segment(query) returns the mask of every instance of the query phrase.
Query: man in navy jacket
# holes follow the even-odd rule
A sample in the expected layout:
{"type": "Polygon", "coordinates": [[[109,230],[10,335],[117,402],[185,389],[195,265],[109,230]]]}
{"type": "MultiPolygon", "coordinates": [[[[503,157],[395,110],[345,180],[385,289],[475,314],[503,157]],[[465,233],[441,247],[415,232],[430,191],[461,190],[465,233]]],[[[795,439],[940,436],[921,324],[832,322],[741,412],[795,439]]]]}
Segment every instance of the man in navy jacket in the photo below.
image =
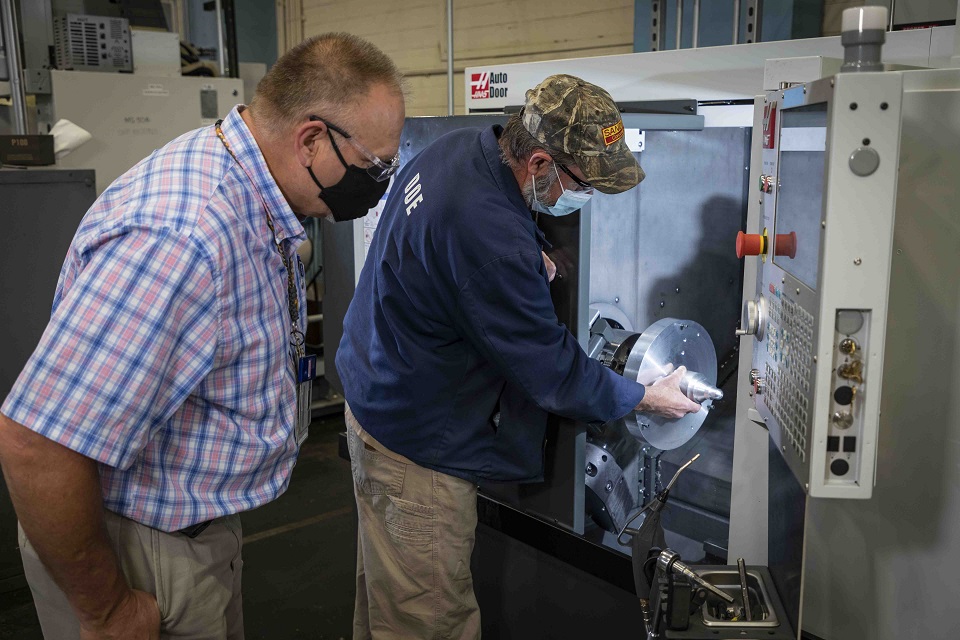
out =
{"type": "Polygon", "coordinates": [[[476,484],[480,481],[537,481],[543,478],[543,443],[548,412],[599,425],[638,409],[675,418],[700,409],[678,390],[683,367],[648,388],[620,376],[588,356],[556,316],[549,289],[555,268],[543,252],[544,242],[535,215],[563,215],[581,208],[595,190],[613,194],[632,189],[645,174],[624,142],[621,114],[607,91],[573,76],[555,75],[527,93],[524,109],[503,128],[461,129],[439,138],[402,169],[389,197],[345,322],[337,363],[347,399],[348,434],[359,517],[359,537],[354,638],[480,637],[480,619],[469,570],[476,525],[476,484]]]}

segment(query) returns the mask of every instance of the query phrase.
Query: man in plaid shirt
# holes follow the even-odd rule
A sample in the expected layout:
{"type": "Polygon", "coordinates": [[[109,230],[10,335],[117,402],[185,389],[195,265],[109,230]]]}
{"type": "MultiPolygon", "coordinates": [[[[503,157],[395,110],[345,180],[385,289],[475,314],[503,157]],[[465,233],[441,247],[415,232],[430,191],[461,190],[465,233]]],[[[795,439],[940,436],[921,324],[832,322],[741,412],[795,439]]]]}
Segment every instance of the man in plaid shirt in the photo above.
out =
{"type": "Polygon", "coordinates": [[[346,220],[359,217],[380,199],[396,166],[404,109],[401,74],[389,59],[371,44],[347,34],[329,34],[305,41],[281,58],[261,81],[250,107],[237,106],[220,124],[184,134],[133,167],[106,190],[83,219],[66,258],[55,295],[52,316],[41,341],[0,410],[0,462],[21,526],[19,546],[46,638],[242,638],[240,514],[284,493],[297,455],[297,380],[291,343],[305,328],[305,292],[296,250],[305,237],[298,215],[346,220]]]}

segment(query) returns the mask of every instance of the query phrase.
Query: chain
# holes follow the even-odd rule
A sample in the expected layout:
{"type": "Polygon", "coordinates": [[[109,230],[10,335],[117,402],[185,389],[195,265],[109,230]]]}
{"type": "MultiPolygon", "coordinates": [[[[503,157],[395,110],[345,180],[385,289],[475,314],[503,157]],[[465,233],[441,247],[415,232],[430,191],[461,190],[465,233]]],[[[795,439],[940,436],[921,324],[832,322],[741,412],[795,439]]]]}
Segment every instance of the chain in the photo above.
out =
{"type": "MultiPolygon", "coordinates": [[[[292,323],[291,334],[292,345],[300,348],[303,344],[303,335],[299,328],[299,297],[296,288],[292,266],[288,254],[283,250],[282,243],[278,240],[274,224],[265,201],[258,191],[264,209],[267,225],[272,234],[275,246],[287,271],[288,309],[292,323]]],[[[233,159],[242,170],[247,173],[226,139],[221,129],[222,119],[216,122],[215,129],[216,134],[223,145],[233,159]]],[[[248,173],[248,178],[256,191],[256,186],[248,173]]]]}

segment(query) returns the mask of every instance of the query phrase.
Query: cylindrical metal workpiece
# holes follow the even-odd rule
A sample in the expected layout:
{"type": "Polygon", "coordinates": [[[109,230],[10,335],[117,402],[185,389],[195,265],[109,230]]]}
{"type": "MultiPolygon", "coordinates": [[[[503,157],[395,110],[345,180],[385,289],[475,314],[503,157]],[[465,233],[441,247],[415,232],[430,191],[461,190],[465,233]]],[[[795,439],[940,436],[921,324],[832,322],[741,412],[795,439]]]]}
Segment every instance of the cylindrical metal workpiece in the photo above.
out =
{"type": "Polygon", "coordinates": [[[688,372],[683,378],[680,383],[680,391],[683,393],[691,400],[698,403],[702,403],[708,400],[718,400],[722,399],[724,395],[722,391],[709,383],[703,375],[697,372],[688,372]]]}
{"type": "Polygon", "coordinates": [[[590,355],[617,373],[646,386],[652,385],[681,366],[686,368],[687,372],[680,382],[680,390],[692,400],[704,406],[701,410],[676,419],[670,419],[653,413],[632,412],[623,418],[623,423],[630,434],[661,450],[671,450],[683,445],[691,439],[702,425],[712,402],[722,398],[724,393],[716,387],[717,373],[716,353],[711,338],[702,326],[692,321],[664,318],[649,326],[642,334],[614,328],[604,320],[602,332],[597,325],[591,327],[590,355]]]}

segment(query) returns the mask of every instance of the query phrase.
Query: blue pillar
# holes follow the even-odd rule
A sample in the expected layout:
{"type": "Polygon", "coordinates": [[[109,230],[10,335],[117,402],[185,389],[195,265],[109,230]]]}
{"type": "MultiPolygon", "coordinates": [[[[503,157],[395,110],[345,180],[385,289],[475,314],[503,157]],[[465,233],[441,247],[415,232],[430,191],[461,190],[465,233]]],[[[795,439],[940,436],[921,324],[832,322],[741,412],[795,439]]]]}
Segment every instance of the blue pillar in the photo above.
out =
{"type": "Polygon", "coordinates": [[[276,5],[274,0],[235,0],[238,49],[238,58],[240,62],[257,62],[266,63],[268,70],[276,60],[278,43],[277,38],[276,5]]]}
{"type": "MultiPolygon", "coordinates": [[[[274,0],[235,0],[236,25],[239,62],[263,62],[269,67],[277,60],[277,36],[276,9],[274,0]]],[[[204,10],[204,0],[190,0],[187,6],[190,31],[190,41],[200,47],[217,48],[217,31],[214,12],[204,10]]]]}

